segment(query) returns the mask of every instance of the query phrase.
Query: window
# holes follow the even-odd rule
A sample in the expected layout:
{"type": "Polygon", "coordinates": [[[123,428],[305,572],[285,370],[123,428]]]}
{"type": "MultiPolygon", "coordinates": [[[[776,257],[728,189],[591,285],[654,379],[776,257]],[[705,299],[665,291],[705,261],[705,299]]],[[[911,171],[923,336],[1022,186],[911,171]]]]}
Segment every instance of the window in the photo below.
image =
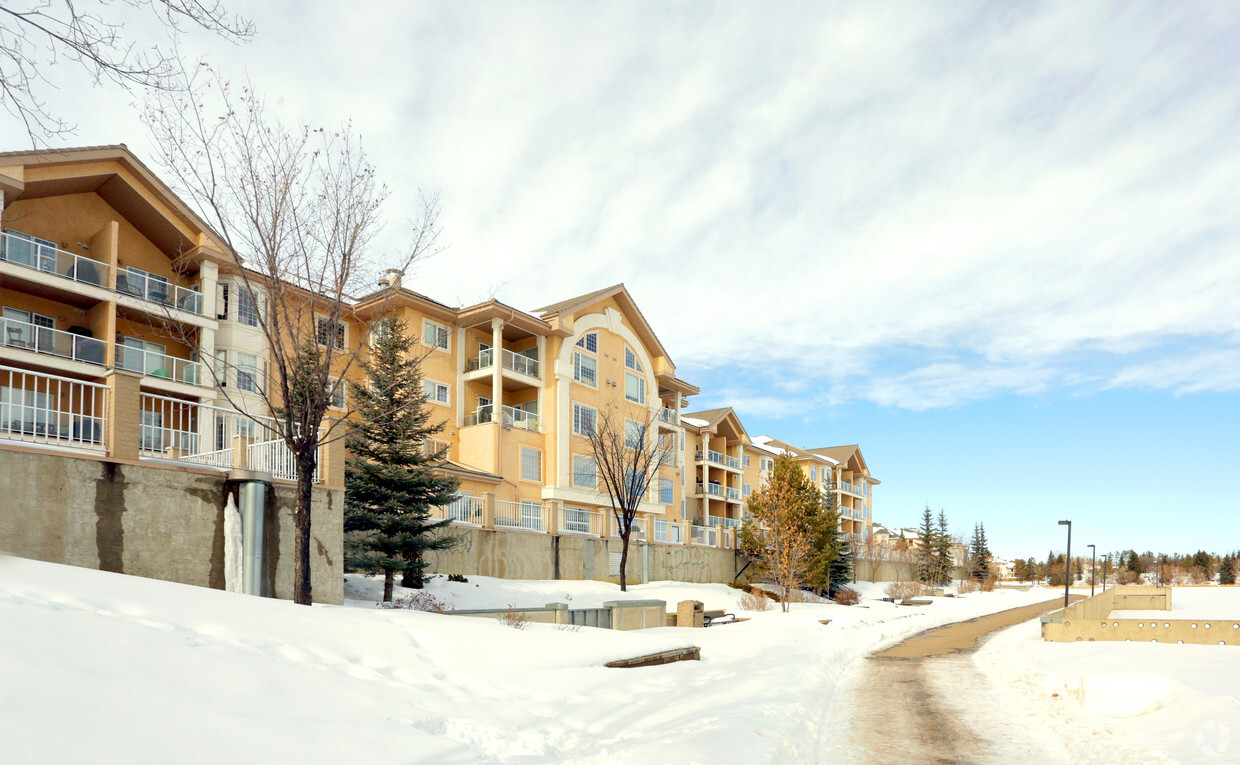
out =
{"type": "Polygon", "coordinates": [[[541,463],[541,453],[539,450],[526,447],[521,447],[521,476],[522,480],[533,481],[541,481],[542,476],[541,463]]]}
{"type": "Polygon", "coordinates": [[[581,508],[571,507],[564,507],[564,530],[577,533],[590,533],[590,511],[581,508]]]}
{"type": "Polygon", "coordinates": [[[445,351],[449,350],[450,335],[447,327],[428,320],[424,320],[423,336],[423,340],[426,345],[445,351]]]}
{"type": "Polygon", "coordinates": [[[140,414],[140,430],[139,434],[140,448],[144,450],[155,451],[163,450],[162,419],[162,412],[143,410],[140,414]]]}
{"type": "Polygon", "coordinates": [[[57,272],[57,253],[55,243],[35,236],[11,229],[6,229],[3,249],[3,259],[49,272],[57,272]]]}
{"type": "Polygon", "coordinates": [[[346,406],[346,398],[347,382],[343,380],[337,380],[334,384],[331,394],[330,406],[337,409],[344,409],[346,406]]]}
{"type": "Polygon", "coordinates": [[[580,382],[593,386],[597,386],[597,359],[579,352],[573,352],[574,380],[580,382]]]}
{"type": "Polygon", "coordinates": [[[227,387],[226,383],[227,373],[227,351],[224,349],[217,349],[215,355],[214,369],[215,385],[222,388],[227,387]]]}
{"type": "MultiPolygon", "coordinates": [[[[343,323],[323,317],[316,317],[316,338],[319,345],[328,346],[333,343],[336,349],[343,349],[345,345],[345,328],[343,323]]],[[[241,309],[239,303],[238,310],[239,315],[241,309]]]]}
{"type": "Polygon", "coordinates": [[[52,415],[56,414],[51,394],[17,387],[5,386],[0,389],[0,430],[22,433],[46,433],[52,425],[52,415]]]}
{"type": "Polygon", "coordinates": [[[646,396],[645,385],[646,381],[643,377],[630,373],[626,373],[625,395],[627,400],[643,404],[645,403],[646,396]]]}
{"type": "Polygon", "coordinates": [[[573,408],[573,433],[579,435],[590,437],[594,432],[596,426],[597,414],[597,410],[590,407],[574,403],[573,408]]]}
{"type": "Polygon", "coordinates": [[[218,413],[215,416],[215,450],[222,450],[229,447],[228,438],[227,417],[218,413]]]}
{"type": "Polygon", "coordinates": [[[55,337],[53,332],[43,331],[54,329],[54,318],[31,312],[5,307],[2,314],[5,321],[5,335],[0,341],[9,346],[54,353],[55,337]]]}
{"type": "Polygon", "coordinates": [[[237,386],[241,391],[258,392],[257,373],[257,359],[255,355],[238,352],[236,374],[237,386]]]}
{"type": "Polygon", "coordinates": [[[810,473],[810,477],[811,481],[817,481],[817,470],[816,466],[811,466],[810,473]]]}
{"type": "Polygon", "coordinates": [[[631,449],[641,449],[644,445],[644,436],[642,424],[636,421],[630,420],[625,420],[625,447],[631,449]]]}
{"type": "Polygon", "coordinates": [[[751,485],[745,482],[742,486],[742,495],[748,497],[751,493],[751,485]]]}
{"type": "Polygon", "coordinates": [[[582,348],[591,353],[597,353],[597,333],[590,332],[584,335],[577,341],[576,346],[582,348]]]}
{"type": "Polygon", "coordinates": [[[673,483],[671,479],[665,478],[659,478],[659,503],[669,505],[674,502],[673,487],[673,483]]]}
{"type": "Polygon", "coordinates": [[[625,364],[628,369],[634,370],[640,373],[644,371],[634,352],[630,348],[626,347],[625,352],[625,364]]]}
{"type": "Polygon", "coordinates": [[[236,435],[251,439],[255,439],[257,431],[257,425],[254,420],[244,417],[236,417],[236,435]]]}
{"type": "Polygon", "coordinates": [[[743,457],[743,467],[750,467],[751,463],[751,459],[750,455],[746,454],[743,457]]]}
{"type": "MultiPolygon", "coordinates": [[[[251,291],[243,286],[237,292],[237,322],[257,328],[259,315],[257,303],[251,291]]],[[[338,325],[340,338],[337,347],[343,347],[343,324],[338,325]]],[[[321,338],[319,344],[325,344],[321,338]]]]}
{"type": "Polygon", "coordinates": [[[679,435],[679,448],[682,453],[685,449],[685,435],[682,430],[679,435]]]}
{"type": "Polygon", "coordinates": [[[584,488],[593,489],[597,489],[597,464],[591,457],[575,455],[573,458],[573,472],[572,481],[573,485],[584,488]]]}
{"type": "Polygon", "coordinates": [[[219,288],[219,309],[217,315],[217,319],[222,320],[227,320],[229,309],[230,287],[229,283],[220,283],[219,288]]]}
{"type": "Polygon", "coordinates": [[[424,393],[428,401],[431,401],[443,404],[449,404],[449,389],[447,385],[431,380],[423,378],[423,385],[424,393]]]}

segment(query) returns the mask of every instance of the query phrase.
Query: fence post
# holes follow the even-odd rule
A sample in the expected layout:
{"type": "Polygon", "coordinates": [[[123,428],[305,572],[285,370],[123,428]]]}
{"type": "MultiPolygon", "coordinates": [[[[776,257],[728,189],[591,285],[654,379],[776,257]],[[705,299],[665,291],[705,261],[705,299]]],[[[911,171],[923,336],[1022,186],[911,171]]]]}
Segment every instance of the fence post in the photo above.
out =
{"type": "Polygon", "coordinates": [[[483,494],[484,503],[483,510],[482,528],[487,529],[495,529],[496,505],[496,496],[494,492],[488,492],[483,494]]]}
{"type": "Polygon", "coordinates": [[[547,603],[546,607],[550,609],[555,609],[554,620],[554,624],[567,624],[569,621],[568,605],[564,603],[554,602],[556,603],[547,603]]]}
{"type": "Polygon", "coordinates": [[[231,443],[233,450],[233,467],[237,469],[247,469],[247,448],[248,439],[240,435],[233,435],[231,438],[231,443]]]}
{"type": "Polygon", "coordinates": [[[560,527],[560,502],[557,500],[550,500],[544,503],[545,513],[546,533],[553,534],[557,534],[560,527]]]}
{"type": "Polygon", "coordinates": [[[139,457],[140,427],[134,427],[140,423],[141,397],[140,386],[141,374],[121,369],[113,369],[104,376],[109,389],[107,399],[104,427],[108,456],[115,459],[137,460],[139,457]]]}

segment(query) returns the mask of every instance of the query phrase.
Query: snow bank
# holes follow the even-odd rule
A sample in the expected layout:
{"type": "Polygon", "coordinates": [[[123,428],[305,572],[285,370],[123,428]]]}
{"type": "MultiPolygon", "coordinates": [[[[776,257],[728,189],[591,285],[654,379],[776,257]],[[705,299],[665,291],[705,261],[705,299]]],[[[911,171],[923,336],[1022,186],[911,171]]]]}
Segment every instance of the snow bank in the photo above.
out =
{"type": "Polygon", "coordinates": [[[1081,756],[1107,762],[1170,761],[1185,763],[1234,762],[1240,760],[1240,727],[1240,704],[1235,697],[1240,686],[1240,647],[1114,642],[1053,643],[1040,640],[1040,624],[1031,621],[1000,632],[983,644],[973,659],[991,676],[1025,700],[1024,706],[1041,724],[1065,731],[1065,738],[1077,745],[1081,756]]]}
{"type": "MultiPolygon", "coordinates": [[[[933,626],[1046,599],[1046,593],[995,592],[936,599],[930,607],[910,608],[864,599],[862,607],[796,603],[789,615],[767,610],[740,624],[692,631],[669,628],[630,632],[531,625],[520,631],[489,620],[367,608],[306,607],[219,591],[19,559],[0,559],[0,762],[169,762],[272,761],[314,764],[357,760],[440,763],[521,760],[525,762],[723,762],[812,761],[832,726],[827,710],[841,673],[870,651],[933,626]],[[688,645],[702,646],[702,661],[631,670],[606,669],[604,661],[688,645]]],[[[554,600],[589,606],[617,598],[619,588],[599,582],[517,582],[471,577],[468,583],[433,582],[430,590],[462,608],[540,604],[554,600]]],[[[633,588],[628,597],[701,600],[710,608],[737,609],[740,592],[724,586],[662,582],[633,588]]],[[[350,580],[350,593],[370,595],[379,580],[350,580]]]]}
{"type": "Polygon", "coordinates": [[[1173,587],[1172,592],[1172,611],[1152,610],[1118,610],[1112,612],[1112,617],[1140,619],[1203,619],[1226,620],[1240,623],[1240,587],[1173,587]]]}

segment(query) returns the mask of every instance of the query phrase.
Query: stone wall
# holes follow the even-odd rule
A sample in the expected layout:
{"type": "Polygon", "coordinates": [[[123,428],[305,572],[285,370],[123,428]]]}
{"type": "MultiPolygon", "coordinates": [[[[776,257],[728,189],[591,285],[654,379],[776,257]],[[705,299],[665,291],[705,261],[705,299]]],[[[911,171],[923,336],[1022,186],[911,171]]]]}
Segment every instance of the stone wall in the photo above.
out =
{"type": "MultiPolygon", "coordinates": [[[[17,448],[0,447],[0,552],[41,560],[214,588],[224,588],[224,541],[225,473],[136,462],[125,462],[17,448]]],[[[312,585],[315,602],[338,603],[343,602],[343,491],[315,487],[312,515],[312,585]]],[[[273,596],[288,599],[292,594],[295,485],[279,480],[270,495],[265,533],[266,587],[273,596]]]]}

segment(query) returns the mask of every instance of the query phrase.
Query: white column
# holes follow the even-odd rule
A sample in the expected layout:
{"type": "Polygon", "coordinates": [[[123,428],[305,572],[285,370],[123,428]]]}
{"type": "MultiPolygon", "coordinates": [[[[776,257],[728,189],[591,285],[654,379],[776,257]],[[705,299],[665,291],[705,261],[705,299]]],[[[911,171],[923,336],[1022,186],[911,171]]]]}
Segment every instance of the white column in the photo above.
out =
{"type": "Polygon", "coordinates": [[[464,327],[458,327],[456,331],[456,343],[455,347],[456,369],[455,422],[458,429],[463,427],[466,414],[465,387],[464,375],[466,367],[465,359],[466,349],[466,333],[464,327]]]}
{"type": "Polygon", "coordinates": [[[502,396],[503,328],[503,320],[495,317],[492,321],[492,338],[493,356],[492,379],[492,421],[498,424],[494,431],[494,464],[496,473],[503,473],[501,441],[503,412],[502,407],[502,396]]]}

